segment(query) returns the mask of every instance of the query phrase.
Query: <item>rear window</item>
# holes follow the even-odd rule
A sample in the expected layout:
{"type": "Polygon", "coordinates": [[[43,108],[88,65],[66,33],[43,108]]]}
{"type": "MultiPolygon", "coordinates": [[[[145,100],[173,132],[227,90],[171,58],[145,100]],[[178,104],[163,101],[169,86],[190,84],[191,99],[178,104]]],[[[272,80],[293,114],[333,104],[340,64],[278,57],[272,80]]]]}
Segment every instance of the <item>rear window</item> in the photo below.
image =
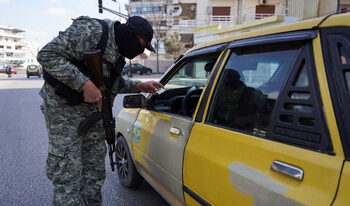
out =
{"type": "Polygon", "coordinates": [[[26,68],[31,69],[36,69],[38,67],[35,65],[30,65],[26,68]]]}

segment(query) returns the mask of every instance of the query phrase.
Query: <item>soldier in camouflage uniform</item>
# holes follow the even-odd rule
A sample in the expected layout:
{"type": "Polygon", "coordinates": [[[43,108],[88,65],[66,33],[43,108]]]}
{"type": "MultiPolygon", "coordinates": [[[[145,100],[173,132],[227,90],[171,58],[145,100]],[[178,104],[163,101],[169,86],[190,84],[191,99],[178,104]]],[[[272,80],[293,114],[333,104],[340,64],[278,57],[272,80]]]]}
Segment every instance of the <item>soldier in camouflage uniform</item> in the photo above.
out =
{"type": "MultiPolygon", "coordinates": [[[[83,60],[83,51],[95,49],[102,35],[102,27],[98,20],[83,16],[74,20],[72,25],[47,44],[39,53],[37,58],[45,71],[58,80],[72,89],[84,94],[84,102],[75,106],[68,105],[66,99],[56,95],[55,90],[49,83],[45,82],[40,92],[43,102],[41,109],[45,117],[49,140],[48,156],[46,167],[47,177],[53,182],[54,190],[53,205],[101,205],[102,200],[101,189],[105,179],[105,157],[106,153],[105,136],[102,120],[97,122],[85,135],[79,136],[76,131],[80,123],[88,116],[97,110],[101,111],[101,91],[71,62],[83,60]]],[[[145,48],[155,51],[150,44],[153,34],[153,29],[147,20],[137,16],[129,18],[127,24],[121,24],[107,19],[103,20],[108,24],[108,39],[106,49],[103,56],[103,60],[114,64],[120,56],[132,59],[143,52],[145,48]]],[[[159,82],[151,81],[142,83],[118,78],[120,82],[118,88],[112,88],[112,94],[122,93],[141,92],[155,93],[162,86],[159,82]]],[[[111,77],[110,72],[104,62],[103,67],[103,77],[111,77]]]]}

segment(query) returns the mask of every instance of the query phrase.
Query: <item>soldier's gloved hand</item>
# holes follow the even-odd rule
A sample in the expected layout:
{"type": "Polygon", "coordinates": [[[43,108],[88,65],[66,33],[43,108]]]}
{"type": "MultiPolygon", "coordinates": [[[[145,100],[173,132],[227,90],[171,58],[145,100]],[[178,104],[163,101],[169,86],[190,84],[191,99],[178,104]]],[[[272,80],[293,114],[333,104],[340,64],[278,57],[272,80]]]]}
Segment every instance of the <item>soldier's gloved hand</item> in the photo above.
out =
{"type": "Polygon", "coordinates": [[[154,81],[148,81],[146,82],[142,82],[137,85],[137,91],[140,92],[151,93],[155,95],[156,93],[157,95],[157,90],[164,87],[163,86],[161,83],[154,81]]]}
{"type": "Polygon", "coordinates": [[[92,81],[88,80],[89,81],[86,81],[83,87],[83,91],[84,101],[88,103],[99,103],[99,112],[102,105],[102,95],[100,90],[96,87],[92,81]]]}

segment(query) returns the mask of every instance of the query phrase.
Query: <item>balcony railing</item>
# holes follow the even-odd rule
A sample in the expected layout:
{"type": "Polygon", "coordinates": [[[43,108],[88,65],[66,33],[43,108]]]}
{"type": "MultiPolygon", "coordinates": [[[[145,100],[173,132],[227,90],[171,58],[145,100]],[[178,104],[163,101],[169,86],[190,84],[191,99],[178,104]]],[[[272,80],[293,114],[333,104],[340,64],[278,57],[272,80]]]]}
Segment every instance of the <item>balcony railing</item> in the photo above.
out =
{"type": "Polygon", "coordinates": [[[226,22],[224,23],[229,22],[234,22],[234,16],[226,16],[212,15],[211,18],[211,22],[213,23],[226,22]]]}
{"type": "Polygon", "coordinates": [[[179,26],[184,27],[195,27],[196,25],[196,20],[180,20],[179,22],[179,26]]]}
{"type": "Polygon", "coordinates": [[[5,32],[1,30],[0,31],[0,36],[5,37],[20,39],[26,38],[25,37],[23,33],[11,33],[5,32]]]}
{"type": "Polygon", "coordinates": [[[255,19],[260,19],[271,16],[274,16],[276,14],[255,14],[255,19]]]}

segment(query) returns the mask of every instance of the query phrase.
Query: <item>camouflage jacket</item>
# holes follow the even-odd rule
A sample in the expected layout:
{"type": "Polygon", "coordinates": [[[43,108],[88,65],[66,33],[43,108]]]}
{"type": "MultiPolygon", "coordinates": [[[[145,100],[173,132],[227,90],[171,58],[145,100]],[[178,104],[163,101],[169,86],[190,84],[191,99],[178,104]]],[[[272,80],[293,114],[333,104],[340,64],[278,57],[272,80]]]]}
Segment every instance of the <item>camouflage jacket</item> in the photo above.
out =
{"type": "MultiPolygon", "coordinates": [[[[75,65],[70,62],[82,61],[84,51],[95,49],[102,35],[102,25],[96,20],[86,16],[82,16],[73,20],[72,24],[64,31],[59,33],[59,35],[41,49],[37,57],[38,61],[49,74],[74,90],[81,91],[84,84],[89,78],[79,71],[75,65]]],[[[103,57],[106,62],[115,63],[120,54],[118,52],[118,48],[115,41],[114,30],[114,25],[115,21],[105,19],[109,27],[109,34],[106,49],[103,57]]],[[[44,99],[45,103],[56,106],[67,104],[64,99],[55,94],[54,88],[45,82],[39,94],[44,99]]],[[[136,92],[137,81],[125,80],[122,88],[113,87],[112,92],[113,94],[122,93],[131,93],[136,92]]],[[[110,73],[105,64],[103,64],[103,77],[109,77],[110,73]]]]}

